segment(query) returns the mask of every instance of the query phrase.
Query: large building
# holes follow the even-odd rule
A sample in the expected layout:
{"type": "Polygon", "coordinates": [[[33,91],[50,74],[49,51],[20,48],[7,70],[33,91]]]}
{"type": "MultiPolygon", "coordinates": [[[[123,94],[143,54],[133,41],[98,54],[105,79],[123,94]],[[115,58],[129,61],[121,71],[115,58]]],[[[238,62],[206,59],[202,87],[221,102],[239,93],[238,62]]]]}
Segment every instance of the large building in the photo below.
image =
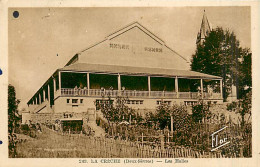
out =
{"type": "Polygon", "coordinates": [[[187,67],[187,60],[172,49],[161,39],[137,22],[122,28],[106,37],[101,41],[75,54],[67,64],[62,68],[57,69],[32,97],[28,102],[29,110],[32,113],[41,115],[56,114],[55,118],[59,119],[70,116],[67,115],[74,115],[76,119],[86,116],[90,117],[95,120],[96,103],[101,102],[109,94],[113,99],[117,96],[125,96],[129,98],[128,105],[139,112],[143,112],[155,109],[162,101],[170,105],[174,103],[188,105],[195,103],[200,99],[217,103],[223,103],[222,94],[222,78],[197,72],[191,71],[187,67]]]}

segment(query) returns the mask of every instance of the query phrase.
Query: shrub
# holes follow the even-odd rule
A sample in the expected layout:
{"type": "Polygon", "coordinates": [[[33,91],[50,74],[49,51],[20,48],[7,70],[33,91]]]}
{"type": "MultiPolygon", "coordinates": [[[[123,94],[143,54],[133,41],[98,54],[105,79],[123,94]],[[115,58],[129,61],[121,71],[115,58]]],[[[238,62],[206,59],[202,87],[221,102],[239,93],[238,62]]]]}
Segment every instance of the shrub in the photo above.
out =
{"type": "Polygon", "coordinates": [[[209,103],[207,104],[202,101],[199,101],[196,105],[192,106],[192,118],[194,122],[199,122],[205,120],[203,119],[207,119],[211,118],[211,113],[209,109],[210,108],[210,104],[209,103]]]}
{"type": "Polygon", "coordinates": [[[227,110],[229,111],[233,111],[238,107],[238,103],[234,101],[232,103],[228,104],[227,105],[227,110]]]}

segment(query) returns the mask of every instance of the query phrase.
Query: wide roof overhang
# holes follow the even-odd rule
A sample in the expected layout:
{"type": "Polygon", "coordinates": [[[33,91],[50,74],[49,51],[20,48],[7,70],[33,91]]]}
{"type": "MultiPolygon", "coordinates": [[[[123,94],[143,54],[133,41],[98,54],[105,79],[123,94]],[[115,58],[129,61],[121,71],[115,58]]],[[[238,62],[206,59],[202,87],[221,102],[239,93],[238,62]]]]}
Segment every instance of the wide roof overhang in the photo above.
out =
{"type": "Polygon", "coordinates": [[[186,70],[166,69],[158,68],[138,67],[125,66],[111,65],[95,64],[81,63],[77,63],[58,69],[59,71],[68,72],[83,72],[98,73],[111,74],[132,75],[147,76],[176,77],[181,78],[202,79],[212,79],[210,80],[218,79],[216,80],[222,79],[221,77],[202,73],[193,71],[186,70]]]}

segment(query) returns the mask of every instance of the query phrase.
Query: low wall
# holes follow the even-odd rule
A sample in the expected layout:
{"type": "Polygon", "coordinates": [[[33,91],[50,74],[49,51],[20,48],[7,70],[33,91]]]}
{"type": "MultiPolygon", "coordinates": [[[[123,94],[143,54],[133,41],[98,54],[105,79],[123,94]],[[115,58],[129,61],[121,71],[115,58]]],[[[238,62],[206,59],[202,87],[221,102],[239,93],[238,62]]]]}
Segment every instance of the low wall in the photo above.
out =
{"type": "Polygon", "coordinates": [[[36,113],[30,114],[30,119],[34,125],[34,123],[55,123],[56,120],[60,119],[69,118],[76,119],[81,119],[93,122],[95,122],[96,119],[95,114],[95,110],[88,110],[90,111],[79,113],[72,112],[56,113],[36,113]]]}

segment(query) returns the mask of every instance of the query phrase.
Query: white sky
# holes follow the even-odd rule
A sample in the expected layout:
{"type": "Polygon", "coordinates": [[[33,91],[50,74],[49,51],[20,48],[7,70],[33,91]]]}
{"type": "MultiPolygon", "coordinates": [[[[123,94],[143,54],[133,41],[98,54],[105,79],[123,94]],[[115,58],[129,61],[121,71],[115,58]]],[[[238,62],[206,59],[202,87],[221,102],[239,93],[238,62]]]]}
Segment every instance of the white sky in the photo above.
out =
{"type": "Polygon", "coordinates": [[[191,56],[195,51],[196,47],[195,42],[199,30],[204,9],[206,10],[206,14],[209,21],[214,29],[218,26],[234,31],[242,47],[251,47],[251,36],[250,7],[175,7],[161,8],[156,8],[49,8],[10,8],[8,17],[9,21],[8,29],[9,40],[8,38],[9,46],[9,83],[15,86],[17,94],[17,98],[21,99],[21,103],[20,108],[26,107],[26,103],[39,88],[51,75],[56,69],[64,66],[71,57],[88,46],[101,40],[111,33],[135,21],[137,21],[163,40],[172,48],[190,61],[191,56]],[[16,19],[13,18],[13,11],[19,11],[20,16],[16,19]]]}

